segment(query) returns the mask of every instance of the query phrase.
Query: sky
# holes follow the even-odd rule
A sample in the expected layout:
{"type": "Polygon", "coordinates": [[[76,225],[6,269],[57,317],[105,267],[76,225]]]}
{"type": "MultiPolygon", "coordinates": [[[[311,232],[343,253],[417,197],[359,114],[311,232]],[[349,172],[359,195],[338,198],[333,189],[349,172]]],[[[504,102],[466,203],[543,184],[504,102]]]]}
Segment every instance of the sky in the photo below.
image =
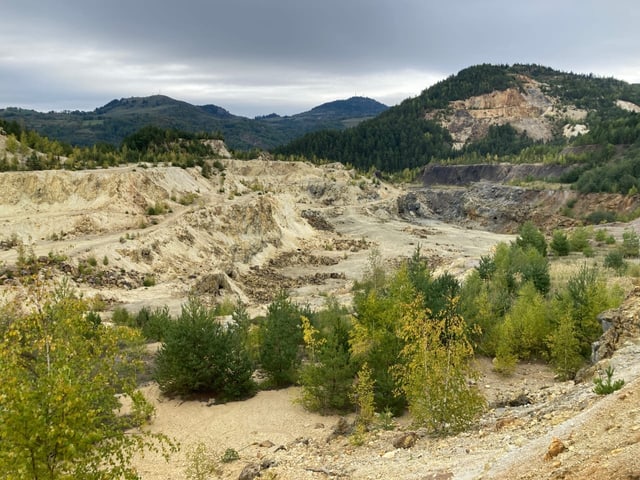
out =
{"type": "Polygon", "coordinates": [[[215,104],[235,114],[250,117],[275,113],[286,115],[302,112],[325,102],[357,96],[369,97],[392,106],[468,66],[484,63],[504,64],[535,63],[561,70],[611,77],[640,84],[640,4],[635,0],[154,0],[0,0],[0,108],[11,106],[47,111],[76,110],[91,111],[114,99],[160,94],[198,105],[215,104]]]}

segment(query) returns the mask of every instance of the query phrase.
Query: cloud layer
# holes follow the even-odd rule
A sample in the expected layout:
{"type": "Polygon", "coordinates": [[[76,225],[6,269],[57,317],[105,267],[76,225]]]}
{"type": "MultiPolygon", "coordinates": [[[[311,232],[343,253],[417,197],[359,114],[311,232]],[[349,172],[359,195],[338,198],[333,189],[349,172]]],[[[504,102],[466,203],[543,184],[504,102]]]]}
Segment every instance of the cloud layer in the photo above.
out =
{"type": "Polygon", "coordinates": [[[216,103],[236,114],[251,116],[274,112],[289,115],[328,101],[360,94],[393,105],[462,68],[479,63],[538,63],[562,70],[611,76],[634,82],[640,81],[640,32],[637,28],[640,12],[634,0],[610,0],[606,2],[564,0],[527,2],[508,0],[451,0],[445,1],[417,0],[213,0],[156,1],[128,0],[60,0],[4,0],[0,20],[0,105],[50,110],[71,109],[91,110],[116,98],[160,93],[198,104],[216,103]]]}

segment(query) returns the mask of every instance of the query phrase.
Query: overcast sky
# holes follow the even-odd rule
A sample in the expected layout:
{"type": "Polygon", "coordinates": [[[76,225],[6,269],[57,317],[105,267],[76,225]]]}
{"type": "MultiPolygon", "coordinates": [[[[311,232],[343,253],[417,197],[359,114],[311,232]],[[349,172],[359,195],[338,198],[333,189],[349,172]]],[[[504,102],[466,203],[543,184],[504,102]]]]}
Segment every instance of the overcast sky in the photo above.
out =
{"type": "Polygon", "coordinates": [[[161,94],[200,105],[217,104],[237,115],[252,116],[271,113],[290,114],[304,111],[325,102],[357,95],[371,97],[391,106],[418,94],[430,85],[470,65],[482,63],[536,63],[566,71],[611,76],[631,82],[640,82],[640,5],[637,0],[172,0],[0,0],[0,107],[15,106],[40,110],[91,110],[117,98],[161,94]]]}

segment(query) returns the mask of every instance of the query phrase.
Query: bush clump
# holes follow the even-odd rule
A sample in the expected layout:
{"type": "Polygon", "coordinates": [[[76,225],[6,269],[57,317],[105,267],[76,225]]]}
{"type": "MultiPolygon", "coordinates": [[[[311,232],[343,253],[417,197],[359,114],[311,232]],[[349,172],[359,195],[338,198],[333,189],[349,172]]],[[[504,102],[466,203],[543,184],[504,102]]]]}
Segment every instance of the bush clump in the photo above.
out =
{"type": "Polygon", "coordinates": [[[255,394],[256,386],[252,378],[253,366],[243,341],[245,337],[244,327],[236,324],[222,325],[216,318],[215,311],[204,306],[199,300],[192,298],[182,308],[181,315],[173,322],[168,324],[163,344],[157,356],[154,376],[164,394],[186,396],[194,394],[215,394],[223,401],[245,398],[255,394]]]}

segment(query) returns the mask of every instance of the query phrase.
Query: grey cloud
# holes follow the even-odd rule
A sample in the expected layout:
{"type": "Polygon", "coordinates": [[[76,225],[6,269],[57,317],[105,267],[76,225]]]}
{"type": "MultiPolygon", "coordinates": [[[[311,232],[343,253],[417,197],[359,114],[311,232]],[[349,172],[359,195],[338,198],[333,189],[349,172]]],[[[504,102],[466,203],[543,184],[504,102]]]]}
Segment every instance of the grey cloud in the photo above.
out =
{"type": "Polygon", "coordinates": [[[230,102],[249,113],[253,103],[258,114],[316,105],[318,101],[355,91],[395,103],[426,88],[429,83],[475,63],[539,63],[560,69],[604,75],[624,74],[630,79],[640,81],[640,34],[637,28],[640,13],[634,0],[589,1],[565,0],[514,1],[510,0],[322,0],[213,0],[158,1],[128,0],[70,0],[55,2],[44,0],[4,0],[0,24],[0,106],[15,104],[30,96],[73,103],[73,91],[82,100],[168,92],[173,96],[198,103],[217,103],[233,111],[230,102]],[[23,75],[21,85],[9,85],[12,77],[23,75]],[[39,79],[27,79],[29,71],[37,73],[39,79]],[[7,60],[13,52],[21,58],[7,60]]]}

